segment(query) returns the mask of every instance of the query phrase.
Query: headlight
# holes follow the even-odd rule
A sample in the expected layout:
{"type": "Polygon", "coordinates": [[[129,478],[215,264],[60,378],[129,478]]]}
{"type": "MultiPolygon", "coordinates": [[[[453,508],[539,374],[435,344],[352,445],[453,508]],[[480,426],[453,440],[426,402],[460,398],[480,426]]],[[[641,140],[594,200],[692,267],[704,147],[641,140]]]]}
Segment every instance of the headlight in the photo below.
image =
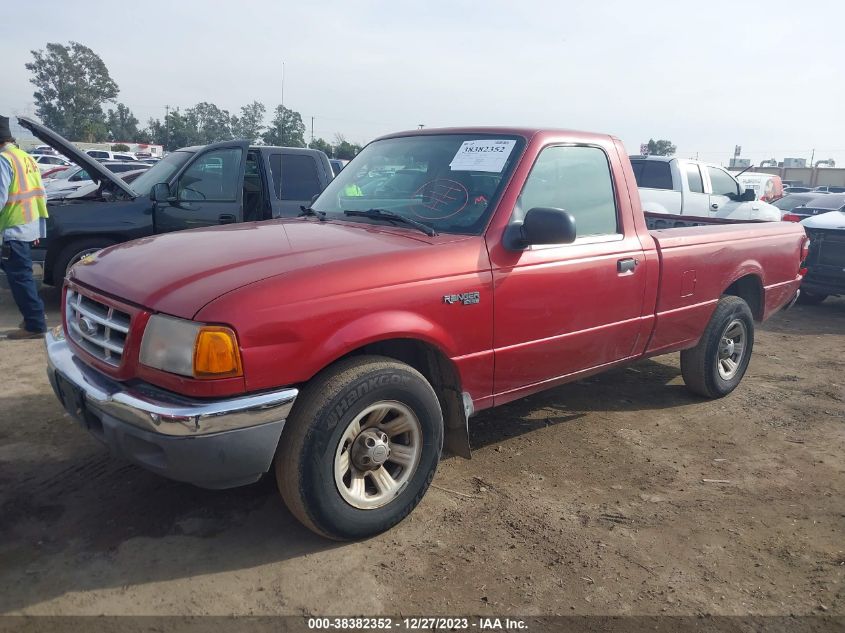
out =
{"type": "Polygon", "coordinates": [[[146,366],[181,375],[202,379],[242,376],[241,360],[236,335],[229,327],[213,326],[163,315],[153,315],[148,322],[143,335],[140,352],[140,362],[146,366]]]}

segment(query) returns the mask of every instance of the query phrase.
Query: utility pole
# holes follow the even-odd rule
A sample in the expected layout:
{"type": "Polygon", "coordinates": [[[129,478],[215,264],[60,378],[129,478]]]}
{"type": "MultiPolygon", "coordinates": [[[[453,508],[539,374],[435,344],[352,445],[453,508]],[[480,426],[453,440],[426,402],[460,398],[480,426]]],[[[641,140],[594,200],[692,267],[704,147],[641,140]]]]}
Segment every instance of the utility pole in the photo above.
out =
{"type": "Polygon", "coordinates": [[[424,124],[418,124],[418,129],[422,129],[424,128],[424,124]]]}
{"type": "Polygon", "coordinates": [[[314,141],[314,121],[315,117],[313,115],[311,118],[311,142],[309,146],[309,147],[313,147],[314,141]]]}
{"type": "Polygon", "coordinates": [[[165,147],[164,149],[166,150],[169,143],[169,125],[168,121],[169,113],[169,105],[165,105],[165,115],[164,128],[165,144],[164,142],[165,147]]]}
{"type": "Polygon", "coordinates": [[[285,118],[284,101],[284,94],[285,72],[285,62],[282,60],[281,92],[280,119],[280,145],[284,145],[285,118]]]}

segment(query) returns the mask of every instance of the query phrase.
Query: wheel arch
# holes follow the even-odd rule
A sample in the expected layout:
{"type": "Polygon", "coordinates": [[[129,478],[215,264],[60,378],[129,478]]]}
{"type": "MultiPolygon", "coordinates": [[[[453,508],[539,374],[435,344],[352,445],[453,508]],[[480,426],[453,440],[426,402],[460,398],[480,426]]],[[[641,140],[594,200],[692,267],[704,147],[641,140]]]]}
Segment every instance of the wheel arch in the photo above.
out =
{"type": "Polygon", "coordinates": [[[727,295],[736,296],[744,300],[748,305],[751,311],[755,321],[759,322],[763,320],[765,301],[765,293],[761,277],[755,273],[748,273],[738,278],[734,281],[723,291],[722,295],[727,295]]]}
{"type": "Polygon", "coordinates": [[[472,401],[462,391],[460,374],[456,366],[442,349],[434,343],[419,338],[407,336],[398,336],[371,341],[356,348],[335,359],[331,364],[354,356],[373,355],[386,357],[407,364],[421,373],[435,390],[443,413],[444,425],[444,446],[449,452],[467,458],[471,456],[468,433],[468,419],[472,412],[472,401]]]}
{"type": "Polygon", "coordinates": [[[108,233],[81,233],[73,234],[63,235],[51,241],[46,254],[45,263],[44,282],[56,286],[61,286],[63,277],[58,280],[53,279],[55,265],[58,258],[61,253],[66,247],[74,242],[79,242],[91,239],[98,239],[109,240],[117,244],[128,240],[123,237],[108,233]]]}

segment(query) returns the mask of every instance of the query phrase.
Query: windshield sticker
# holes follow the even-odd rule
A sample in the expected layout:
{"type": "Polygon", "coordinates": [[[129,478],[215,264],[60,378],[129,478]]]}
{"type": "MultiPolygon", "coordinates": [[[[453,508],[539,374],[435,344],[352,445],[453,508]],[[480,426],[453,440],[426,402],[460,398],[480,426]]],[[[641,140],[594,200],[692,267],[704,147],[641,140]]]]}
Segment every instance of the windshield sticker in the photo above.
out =
{"type": "Polygon", "coordinates": [[[473,140],[463,142],[450,164],[451,171],[478,171],[498,173],[502,172],[509,156],[517,141],[500,139],[502,140],[473,140]]]}

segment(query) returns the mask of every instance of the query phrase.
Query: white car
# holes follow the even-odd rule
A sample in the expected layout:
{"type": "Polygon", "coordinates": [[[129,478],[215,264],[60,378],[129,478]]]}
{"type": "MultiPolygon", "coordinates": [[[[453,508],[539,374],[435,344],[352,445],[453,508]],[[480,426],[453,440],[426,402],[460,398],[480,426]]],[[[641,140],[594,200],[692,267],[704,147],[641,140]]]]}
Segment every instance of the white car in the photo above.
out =
{"type": "Polygon", "coordinates": [[[720,166],[691,160],[659,156],[630,156],[644,211],[663,214],[741,220],[781,221],[782,211],[771,204],[756,199],[754,189],[744,189],[733,175],[720,166]]]}
{"type": "Polygon", "coordinates": [[[93,158],[94,158],[100,161],[110,160],[129,161],[134,161],[138,159],[132,154],[128,152],[115,152],[103,150],[89,149],[84,152],[93,158]]]}
{"type": "MultiPolygon", "coordinates": [[[[80,195],[87,195],[91,186],[96,184],[92,180],[87,170],[81,167],[76,167],[61,172],[56,178],[46,181],[44,185],[48,200],[65,199],[78,196],[69,196],[80,192],[88,192],[80,195]]],[[[103,165],[114,173],[121,174],[138,170],[145,171],[150,165],[138,162],[107,162],[103,165]]]]}
{"type": "Polygon", "coordinates": [[[58,166],[62,166],[69,167],[74,166],[72,162],[61,156],[41,154],[37,155],[32,155],[33,160],[35,161],[41,173],[45,172],[58,166]]]}

